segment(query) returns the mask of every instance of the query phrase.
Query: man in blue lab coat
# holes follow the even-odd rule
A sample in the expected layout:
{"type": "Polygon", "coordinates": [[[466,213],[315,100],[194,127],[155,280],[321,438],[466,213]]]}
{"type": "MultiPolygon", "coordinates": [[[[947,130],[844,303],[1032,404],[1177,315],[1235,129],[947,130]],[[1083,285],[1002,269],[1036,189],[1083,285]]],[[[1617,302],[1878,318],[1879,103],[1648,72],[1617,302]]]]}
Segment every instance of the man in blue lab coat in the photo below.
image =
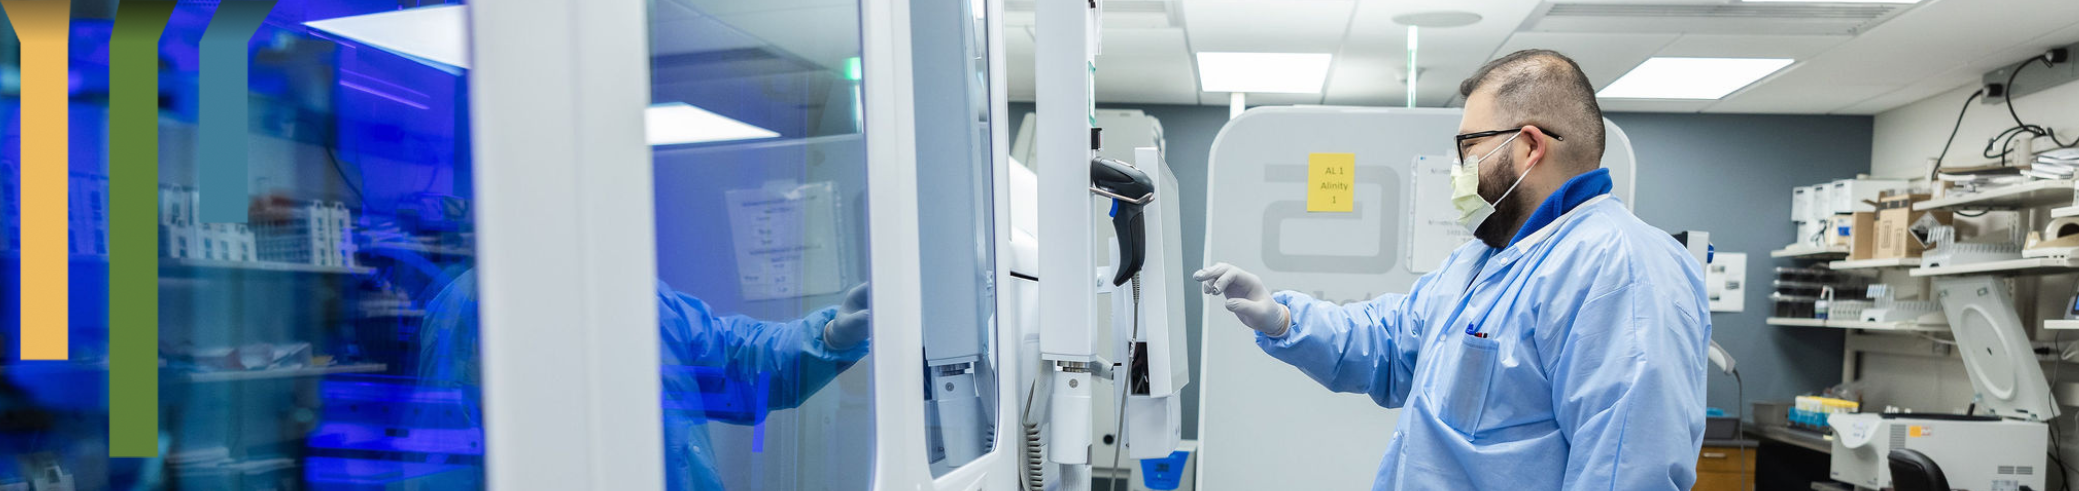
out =
{"type": "Polygon", "coordinates": [[[1259,347],[1334,391],[1369,394],[1380,406],[1403,408],[1375,481],[1376,490],[1687,490],[1693,483],[1704,423],[1706,350],[1710,326],[1701,266],[1666,233],[1640,221],[1608,193],[1612,186],[1607,170],[1599,168],[1604,142],[1602,117],[1591,85],[1573,61],[1555,52],[1529,49],[1487,63],[1460,87],[1466,101],[1456,144],[1461,158],[1453,173],[1453,203],[1475,236],[1405,294],[1388,294],[1370,301],[1340,306],[1291,291],[1270,292],[1256,276],[1221,262],[1196,274],[1208,293],[1225,295],[1225,307],[1255,331],[1259,347]]]}

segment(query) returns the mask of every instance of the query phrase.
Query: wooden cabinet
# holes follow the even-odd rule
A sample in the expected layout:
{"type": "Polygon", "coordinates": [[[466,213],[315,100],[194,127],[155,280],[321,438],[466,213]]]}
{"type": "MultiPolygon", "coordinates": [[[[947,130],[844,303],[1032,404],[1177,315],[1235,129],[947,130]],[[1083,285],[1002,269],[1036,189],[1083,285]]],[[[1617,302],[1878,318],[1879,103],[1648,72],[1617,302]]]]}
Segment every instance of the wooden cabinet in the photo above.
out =
{"type": "Polygon", "coordinates": [[[1701,449],[1697,467],[1698,479],[1692,491],[1748,491],[1752,489],[1756,449],[1750,448],[1705,446],[1701,449]]]}

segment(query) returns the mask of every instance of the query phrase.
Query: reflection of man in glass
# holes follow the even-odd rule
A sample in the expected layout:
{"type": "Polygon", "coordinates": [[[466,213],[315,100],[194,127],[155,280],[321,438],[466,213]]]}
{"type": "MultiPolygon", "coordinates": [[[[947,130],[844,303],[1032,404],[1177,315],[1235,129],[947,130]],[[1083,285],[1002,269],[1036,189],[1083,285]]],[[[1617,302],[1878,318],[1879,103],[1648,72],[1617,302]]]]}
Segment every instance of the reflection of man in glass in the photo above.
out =
{"type": "MultiPolygon", "coordinates": [[[[664,409],[664,433],[668,489],[723,489],[716,467],[716,452],[703,425],[711,420],[754,425],[769,411],[796,407],[868,352],[868,288],[863,284],[850,289],[842,305],[819,309],[791,322],[768,322],[741,316],[719,316],[704,302],[659,282],[657,286],[664,409]]],[[[478,387],[477,313],[476,278],[473,270],[462,274],[427,304],[429,312],[421,338],[420,370],[422,385],[478,387]]]]}

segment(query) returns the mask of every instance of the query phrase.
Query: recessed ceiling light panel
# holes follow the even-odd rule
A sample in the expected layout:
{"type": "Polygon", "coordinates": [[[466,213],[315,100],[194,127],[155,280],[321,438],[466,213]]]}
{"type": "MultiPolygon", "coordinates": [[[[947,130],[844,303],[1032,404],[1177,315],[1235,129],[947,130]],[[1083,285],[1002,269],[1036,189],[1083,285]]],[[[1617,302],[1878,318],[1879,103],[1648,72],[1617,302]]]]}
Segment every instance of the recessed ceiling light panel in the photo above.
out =
{"type": "Polygon", "coordinates": [[[1323,87],[1332,56],[1324,53],[1259,53],[1199,52],[1197,56],[1201,87],[1204,92],[1291,93],[1320,93],[1323,87]]]}
{"type": "Polygon", "coordinates": [[[653,146],[759,139],[778,137],[779,133],[739,121],[681,102],[651,105],[645,112],[647,143],[653,146]]]}
{"type": "Polygon", "coordinates": [[[1722,98],[1791,64],[1794,60],[1777,58],[1691,58],[1655,57],[1647,60],[1598,92],[1597,97],[1621,99],[1693,99],[1712,100],[1722,98]]]}
{"type": "Polygon", "coordinates": [[[1398,15],[1391,18],[1395,23],[1411,27],[1434,28],[1446,28],[1470,25],[1482,20],[1482,16],[1476,13],[1463,11],[1430,11],[1398,15]]]}
{"type": "Polygon", "coordinates": [[[384,50],[423,60],[466,69],[469,65],[469,47],[466,28],[467,7],[460,4],[417,8],[305,22],[308,27],[384,50]]]}

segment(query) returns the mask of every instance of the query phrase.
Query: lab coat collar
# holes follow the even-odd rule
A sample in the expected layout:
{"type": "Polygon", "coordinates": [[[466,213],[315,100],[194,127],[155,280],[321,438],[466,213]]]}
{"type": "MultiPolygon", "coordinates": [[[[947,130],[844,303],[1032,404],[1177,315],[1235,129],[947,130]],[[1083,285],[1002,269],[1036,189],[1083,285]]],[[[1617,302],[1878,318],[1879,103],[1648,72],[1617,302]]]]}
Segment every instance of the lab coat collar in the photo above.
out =
{"type": "Polygon", "coordinates": [[[1567,211],[1550,220],[1548,224],[1529,234],[1505,248],[1499,250],[1489,249],[1490,258],[1480,265],[1479,272],[1476,277],[1476,282],[1484,283],[1500,272],[1507,270],[1509,265],[1552,236],[1568,222],[1592,210],[1596,204],[1611,198],[1606,192],[1591,197],[1574,205],[1567,211]]]}
{"type": "Polygon", "coordinates": [[[1559,218],[1596,197],[1608,194],[1613,187],[1608,169],[1600,169],[1574,176],[1544,200],[1530,216],[1508,244],[1513,245],[1529,236],[1542,230],[1559,218]]]}

